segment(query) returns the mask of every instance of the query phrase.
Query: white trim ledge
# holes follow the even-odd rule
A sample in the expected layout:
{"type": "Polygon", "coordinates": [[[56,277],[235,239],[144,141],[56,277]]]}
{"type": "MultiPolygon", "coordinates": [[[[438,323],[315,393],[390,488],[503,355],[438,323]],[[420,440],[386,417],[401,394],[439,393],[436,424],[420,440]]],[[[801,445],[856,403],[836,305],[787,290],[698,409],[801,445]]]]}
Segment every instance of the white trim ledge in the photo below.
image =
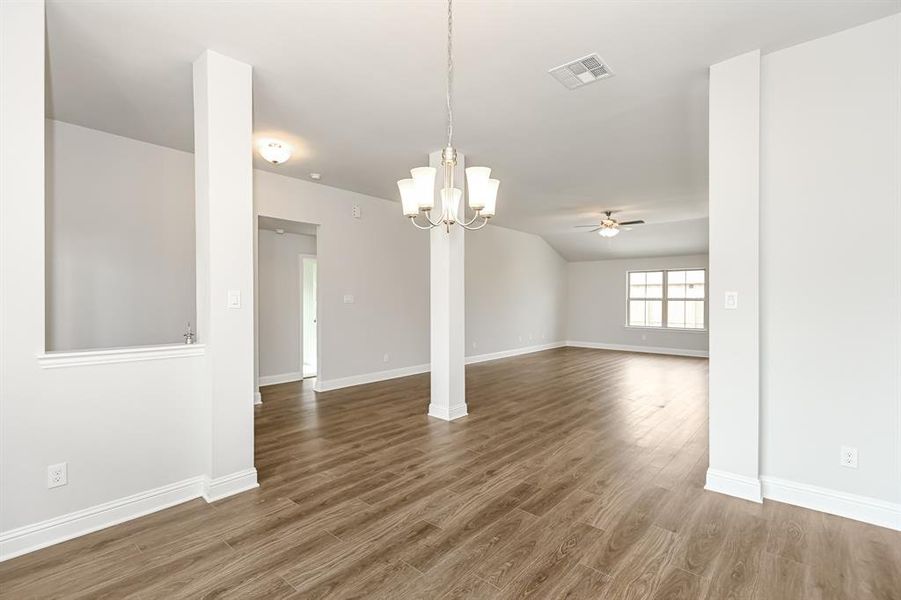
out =
{"type": "Polygon", "coordinates": [[[259,487],[257,476],[257,472],[255,468],[250,468],[245,470],[221,477],[215,479],[205,478],[204,483],[203,498],[209,503],[217,501],[239,493],[259,487]]]}
{"type": "Polygon", "coordinates": [[[200,497],[203,491],[204,477],[195,477],[50,519],[41,522],[0,533],[0,561],[6,560],[127,521],[200,497]]]}
{"type": "Polygon", "coordinates": [[[895,530],[901,532],[901,504],[886,501],[771,477],[761,477],[764,498],[859,521],[895,530]]]}
{"type": "Polygon", "coordinates": [[[759,479],[714,469],[707,469],[705,490],[723,494],[758,503],[762,503],[763,499],[761,487],[761,483],[759,479]]]}
{"type": "Polygon", "coordinates": [[[566,346],[570,347],[620,351],[669,355],[695,357],[708,357],[710,353],[706,350],[701,350],[677,348],[611,344],[595,342],[575,341],[567,341],[566,346]]]}
{"type": "Polygon", "coordinates": [[[314,391],[319,392],[325,392],[343,388],[371,383],[425,373],[430,371],[430,364],[421,364],[395,369],[369,373],[348,377],[329,380],[324,380],[318,377],[314,386],[314,391]]]}
{"type": "Polygon", "coordinates": [[[266,376],[260,376],[258,379],[258,383],[259,387],[299,381],[303,379],[303,376],[302,372],[292,372],[266,376]]]}
{"type": "Polygon", "coordinates": [[[56,368],[93,365],[154,360],[162,360],[205,355],[205,344],[173,344],[168,345],[145,346],[62,352],[47,352],[37,355],[37,360],[41,368],[56,368]]]}

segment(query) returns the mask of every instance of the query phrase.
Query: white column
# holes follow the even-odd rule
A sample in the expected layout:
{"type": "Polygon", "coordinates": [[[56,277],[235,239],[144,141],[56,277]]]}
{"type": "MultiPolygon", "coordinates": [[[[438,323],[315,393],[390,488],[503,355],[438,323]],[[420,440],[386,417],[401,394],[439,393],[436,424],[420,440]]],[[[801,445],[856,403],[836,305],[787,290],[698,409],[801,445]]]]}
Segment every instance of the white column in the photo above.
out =
{"type": "Polygon", "coordinates": [[[753,51],[712,66],[710,72],[709,115],[709,264],[710,276],[709,393],[710,461],[706,489],[760,502],[762,498],[759,476],[759,323],[758,308],[759,286],[759,173],[760,52],[753,51]],[[733,296],[737,303],[727,302],[727,295],[733,296]]]}
{"type": "MultiPolygon", "coordinates": [[[[465,395],[465,323],[464,284],[465,230],[459,226],[452,226],[449,233],[443,228],[433,228],[430,233],[431,386],[430,416],[446,420],[451,420],[467,415],[465,395]]],[[[457,153],[457,165],[454,172],[455,187],[464,189],[464,155],[457,153]]],[[[429,155],[430,166],[439,168],[438,185],[442,185],[441,151],[429,155]]]]}
{"type": "Polygon", "coordinates": [[[198,328],[199,341],[206,344],[207,362],[206,384],[210,410],[210,436],[207,499],[212,500],[257,486],[256,472],[253,466],[254,332],[252,141],[252,68],[248,65],[208,50],[194,62],[195,165],[198,328]]]}

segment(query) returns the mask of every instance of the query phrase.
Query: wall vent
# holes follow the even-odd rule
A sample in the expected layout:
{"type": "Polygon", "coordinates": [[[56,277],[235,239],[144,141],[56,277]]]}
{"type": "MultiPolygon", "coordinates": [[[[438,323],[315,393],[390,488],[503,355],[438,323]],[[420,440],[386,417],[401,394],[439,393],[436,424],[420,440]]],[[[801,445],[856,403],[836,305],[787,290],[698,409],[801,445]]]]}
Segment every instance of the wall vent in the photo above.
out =
{"type": "Polygon", "coordinates": [[[602,79],[608,78],[614,75],[611,69],[598,54],[594,53],[576,60],[551,69],[548,72],[568,89],[575,89],[602,79]]]}

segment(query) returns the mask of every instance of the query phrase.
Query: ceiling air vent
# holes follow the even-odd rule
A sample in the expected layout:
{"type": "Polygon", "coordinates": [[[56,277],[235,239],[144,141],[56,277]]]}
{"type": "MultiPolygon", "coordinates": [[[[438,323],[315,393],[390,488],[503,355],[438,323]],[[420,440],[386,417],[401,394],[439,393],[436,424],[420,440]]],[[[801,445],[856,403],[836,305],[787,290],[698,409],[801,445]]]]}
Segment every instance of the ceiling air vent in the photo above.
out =
{"type": "Polygon", "coordinates": [[[574,89],[614,75],[611,69],[598,54],[594,53],[584,57],[549,70],[550,74],[568,89],[574,89]]]}

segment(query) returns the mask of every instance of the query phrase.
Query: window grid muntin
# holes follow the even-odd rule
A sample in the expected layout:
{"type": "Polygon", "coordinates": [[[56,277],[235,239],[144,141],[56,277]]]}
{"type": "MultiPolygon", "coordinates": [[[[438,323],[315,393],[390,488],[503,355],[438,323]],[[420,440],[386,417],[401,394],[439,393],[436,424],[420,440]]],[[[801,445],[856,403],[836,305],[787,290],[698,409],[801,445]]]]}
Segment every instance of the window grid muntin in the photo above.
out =
{"type": "Polygon", "coordinates": [[[660,269],[627,271],[627,312],[626,327],[653,329],[669,329],[691,331],[706,331],[707,268],[679,268],[677,269],[660,269]],[[683,312],[690,304],[694,305],[692,319],[686,319],[684,311],[681,325],[670,325],[670,302],[682,302],[683,312]],[[661,295],[647,298],[647,279],[649,274],[662,274],[661,295]],[[660,304],[661,319],[659,323],[648,324],[648,301],[660,304]],[[633,302],[644,302],[643,324],[633,322],[633,302]],[[670,297],[670,285],[684,286],[683,296],[670,297]],[[700,286],[700,291],[696,287],[692,293],[693,297],[689,297],[689,285],[700,286]],[[700,321],[700,326],[685,326],[686,320],[696,324],[700,321]],[[702,282],[695,281],[688,283],[690,273],[692,279],[703,278],[702,282]],[[670,274],[675,274],[675,284],[670,282],[670,274]],[[642,276],[633,279],[633,275],[642,276]],[[632,295],[637,291],[640,295],[632,295]],[[700,305],[700,311],[696,308],[700,305]]]}

